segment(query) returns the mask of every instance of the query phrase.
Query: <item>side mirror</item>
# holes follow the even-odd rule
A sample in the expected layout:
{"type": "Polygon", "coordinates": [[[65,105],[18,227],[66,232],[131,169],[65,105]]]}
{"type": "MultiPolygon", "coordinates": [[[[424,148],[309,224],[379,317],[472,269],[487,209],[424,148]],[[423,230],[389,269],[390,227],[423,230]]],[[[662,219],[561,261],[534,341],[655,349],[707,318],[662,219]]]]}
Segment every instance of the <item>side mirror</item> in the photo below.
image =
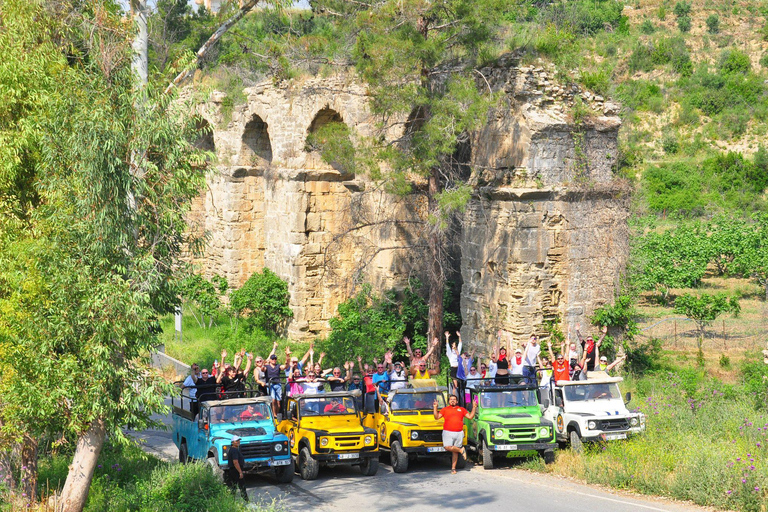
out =
{"type": "Polygon", "coordinates": [[[627,392],[625,396],[625,404],[628,404],[631,400],[632,397],[631,392],[627,392]]]}
{"type": "Polygon", "coordinates": [[[541,405],[543,409],[545,409],[549,408],[550,404],[549,398],[546,398],[546,397],[542,400],[541,405]]]}

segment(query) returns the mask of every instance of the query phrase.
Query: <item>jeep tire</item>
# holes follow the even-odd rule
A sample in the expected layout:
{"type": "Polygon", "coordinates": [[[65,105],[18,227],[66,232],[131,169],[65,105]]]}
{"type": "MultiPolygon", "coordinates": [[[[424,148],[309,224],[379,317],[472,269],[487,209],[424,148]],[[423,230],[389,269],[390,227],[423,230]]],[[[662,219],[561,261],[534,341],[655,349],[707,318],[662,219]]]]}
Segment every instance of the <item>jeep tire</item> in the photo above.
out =
{"type": "Polygon", "coordinates": [[[378,470],[379,463],[378,458],[374,457],[366,457],[361,460],[359,465],[361,473],[365,476],[372,476],[376,474],[378,470]]]}
{"type": "Polygon", "coordinates": [[[312,457],[310,450],[306,447],[302,447],[299,453],[299,471],[300,475],[303,480],[313,480],[317,478],[319,471],[319,462],[312,457]]]}
{"type": "Polygon", "coordinates": [[[571,448],[574,452],[579,453],[583,453],[583,444],[580,436],[578,432],[574,429],[569,432],[569,437],[571,448]]]}
{"type": "Polygon", "coordinates": [[[185,464],[189,462],[188,450],[186,442],[184,442],[180,445],[179,450],[179,462],[183,464],[185,464]]]}
{"type": "Polygon", "coordinates": [[[292,482],[294,476],[295,470],[295,466],[292,456],[290,459],[290,464],[285,466],[278,466],[274,468],[276,478],[279,483],[283,484],[292,482]]]}
{"type": "Polygon", "coordinates": [[[407,471],[409,464],[409,459],[408,454],[403,450],[400,440],[392,440],[390,451],[390,457],[392,469],[396,473],[403,473],[407,471]]]}
{"type": "Polygon", "coordinates": [[[223,471],[220,467],[217,461],[215,456],[211,456],[206,459],[206,462],[210,468],[215,477],[221,482],[223,482],[223,471]]]}
{"type": "Polygon", "coordinates": [[[484,438],[481,439],[483,468],[487,470],[493,469],[494,466],[493,461],[493,453],[488,447],[486,442],[484,438]]]}
{"type": "Polygon", "coordinates": [[[547,465],[554,463],[555,459],[555,454],[554,449],[549,449],[541,452],[542,457],[544,461],[547,465]]]}

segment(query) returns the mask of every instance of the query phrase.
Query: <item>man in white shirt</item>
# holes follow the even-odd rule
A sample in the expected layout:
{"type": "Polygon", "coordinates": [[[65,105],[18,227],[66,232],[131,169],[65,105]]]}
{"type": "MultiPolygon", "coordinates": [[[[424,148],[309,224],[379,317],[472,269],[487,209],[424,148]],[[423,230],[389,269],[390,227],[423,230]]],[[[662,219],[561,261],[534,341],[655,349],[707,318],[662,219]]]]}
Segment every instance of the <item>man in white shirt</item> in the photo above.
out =
{"type": "Polygon", "coordinates": [[[523,355],[523,375],[529,383],[537,383],[537,374],[536,369],[537,363],[540,363],[539,355],[541,350],[537,336],[534,333],[530,338],[523,355]]]}
{"type": "Polygon", "coordinates": [[[197,363],[193,363],[191,367],[191,373],[186,378],[183,383],[183,389],[189,389],[189,395],[190,399],[195,399],[197,390],[195,386],[198,378],[200,377],[200,372],[199,367],[197,363]]]}
{"type": "Polygon", "coordinates": [[[408,374],[403,368],[402,362],[395,362],[394,365],[394,369],[391,370],[389,376],[390,386],[390,390],[393,390],[406,388],[407,384],[408,374]]]}

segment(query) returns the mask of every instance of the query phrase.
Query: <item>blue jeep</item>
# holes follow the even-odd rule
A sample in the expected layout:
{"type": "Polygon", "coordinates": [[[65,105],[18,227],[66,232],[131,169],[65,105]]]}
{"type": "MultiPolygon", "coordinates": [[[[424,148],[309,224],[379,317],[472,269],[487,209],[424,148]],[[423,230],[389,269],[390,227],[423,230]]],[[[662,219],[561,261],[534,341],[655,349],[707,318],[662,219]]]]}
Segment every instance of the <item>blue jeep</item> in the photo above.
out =
{"type": "Polygon", "coordinates": [[[228,466],[227,456],[232,437],[236,435],[242,439],[240,449],[245,460],[245,471],[261,471],[274,470],[275,478],[281,483],[290,483],[294,475],[294,464],[290,452],[287,437],[276,430],[269,397],[233,398],[198,402],[183,395],[172,400],[173,438],[179,450],[179,461],[184,463],[194,460],[205,460],[216,474],[220,475],[228,466]]]}

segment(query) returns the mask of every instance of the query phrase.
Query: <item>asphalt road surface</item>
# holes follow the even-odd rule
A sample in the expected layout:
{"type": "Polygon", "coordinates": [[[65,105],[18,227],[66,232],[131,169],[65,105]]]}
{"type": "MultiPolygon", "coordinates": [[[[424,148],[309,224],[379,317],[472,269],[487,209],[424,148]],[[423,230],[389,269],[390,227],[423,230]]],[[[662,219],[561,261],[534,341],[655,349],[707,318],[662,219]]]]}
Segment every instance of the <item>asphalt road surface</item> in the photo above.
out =
{"type": "MultiPolygon", "coordinates": [[[[514,461],[502,461],[496,469],[487,471],[470,463],[455,475],[450,474],[450,465],[447,458],[426,459],[411,465],[407,473],[395,474],[382,456],[378,473],[371,477],[362,476],[356,466],[341,466],[333,468],[321,468],[318,479],[313,481],[303,481],[297,474],[291,484],[277,484],[274,479],[266,474],[246,475],[249,500],[255,503],[269,503],[276,499],[286,511],[338,512],[414,510],[420,512],[466,511],[481,506],[484,512],[504,511],[547,512],[636,512],[654,511],[677,512],[701,512],[709,509],[662,499],[646,497],[575,483],[563,478],[524,471],[516,468],[514,461]]],[[[169,429],[127,433],[141,440],[146,451],[167,460],[178,460],[178,451],[173,443],[169,429]]],[[[169,425],[170,417],[156,418],[169,425]]]]}

